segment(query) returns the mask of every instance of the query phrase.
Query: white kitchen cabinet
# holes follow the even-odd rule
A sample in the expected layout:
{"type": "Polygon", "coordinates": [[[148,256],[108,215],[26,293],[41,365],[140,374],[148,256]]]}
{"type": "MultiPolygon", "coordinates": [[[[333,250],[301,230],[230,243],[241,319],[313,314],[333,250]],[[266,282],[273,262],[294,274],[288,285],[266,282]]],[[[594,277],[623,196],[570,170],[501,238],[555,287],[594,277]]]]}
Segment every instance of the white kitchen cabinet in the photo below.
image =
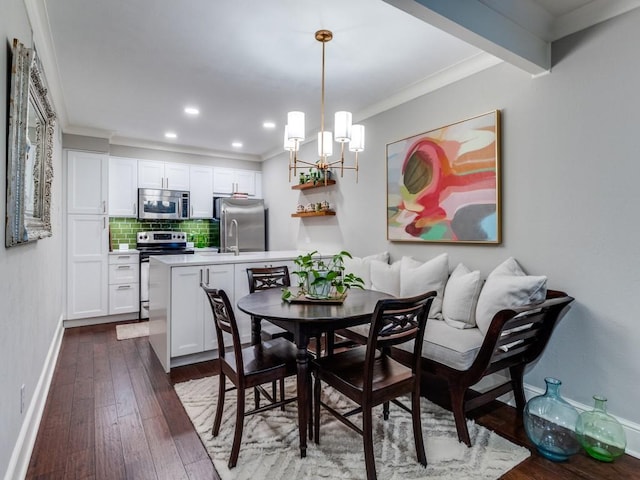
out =
{"type": "Polygon", "coordinates": [[[255,198],[263,198],[262,185],[262,173],[260,172],[255,172],[255,198]]]}
{"type": "Polygon", "coordinates": [[[255,172],[248,170],[235,170],[236,192],[246,193],[251,196],[255,195],[255,172]]]}
{"type": "Polygon", "coordinates": [[[109,314],[116,314],[138,312],[140,307],[139,254],[135,252],[115,252],[109,255],[109,314]]]}
{"type": "Polygon", "coordinates": [[[256,172],[252,170],[246,170],[218,167],[214,167],[214,193],[218,194],[229,195],[236,192],[246,193],[250,196],[254,196],[256,192],[255,181],[255,176],[256,172]]]}
{"type": "Polygon", "coordinates": [[[138,188],[144,188],[165,189],[186,191],[190,191],[189,176],[189,165],[185,164],[150,160],[138,160],[138,188]]]}
{"type": "Polygon", "coordinates": [[[234,305],[233,282],[234,274],[233,265],[195,266],[173,268],[171,272],[171,310],[170,314],[171,322],[171,357],[177,357],[217,349],[217,343],[211,308],[204,292],[200,286],[201,282],[207,284],[211,287],[225,290],[231,301],[234,305]]]}
{"type": "Polygon", "coordinates": [[[103,316],[109,314],[108,295],[108,220],[106,215],[74,215],[67,215],[67,255],[68,259],[67,272],[67,319],[76,319],[103,316]]]}
{"type": "Polygon", "coordinates": [[[137,217],[138,160],[134,158],[114,157],[110,157],[108,170],[109,172],[108,178],[109,204],[108,212],[110,217],[137,217]]]}
{"type": "Polygon", "coordinates": [[[108,189],[108,156],[104,154],[75,151],[67,151],[66,159],[67,233],[66,243],[67,247],[67,284],[66,319],[77,319],[103,316],[108,314],[108,253],[109,229],[107,213],[108,189]]]}
{"type": "Polygon", "coordinates": [[[190,214],[191,218],[207,218],[209,219],[213,217],[213,167],[204,165],[190,165],[190,198],[191,210],[190,214]]]}
{"type": "Polygon", "coordinates": [[[102,215],[107,213],[108,195],[108,156],[104,154],[76,151],[67,151],[67,214],[87,214],[102,215]]]}

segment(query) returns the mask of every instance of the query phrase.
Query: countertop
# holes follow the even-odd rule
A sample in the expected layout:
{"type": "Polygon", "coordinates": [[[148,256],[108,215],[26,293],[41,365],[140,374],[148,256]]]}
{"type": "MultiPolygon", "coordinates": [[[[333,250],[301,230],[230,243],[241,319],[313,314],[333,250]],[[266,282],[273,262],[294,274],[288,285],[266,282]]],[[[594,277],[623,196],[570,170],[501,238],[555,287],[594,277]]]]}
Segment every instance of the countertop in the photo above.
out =
{"type": "Polygon", "coordinates": [[[248,263],[253,262],[289,260],[307,252],[295,250],[285,251],[243,252],[236,256],[232,253],[221,253],[201,251],[197,250],[194,254],[182,255],[173,255],[157,256],[151,257],[151,260],[157,262],[170,266],[191,266],[217,264],[248,263]]]}
{"type": "Polygon", "coordinates": [[[137,249],[133,249],[123,250],[115,249],[111,251],[110,250],[109,255],[135,255],[140,253],[137,249]]]}

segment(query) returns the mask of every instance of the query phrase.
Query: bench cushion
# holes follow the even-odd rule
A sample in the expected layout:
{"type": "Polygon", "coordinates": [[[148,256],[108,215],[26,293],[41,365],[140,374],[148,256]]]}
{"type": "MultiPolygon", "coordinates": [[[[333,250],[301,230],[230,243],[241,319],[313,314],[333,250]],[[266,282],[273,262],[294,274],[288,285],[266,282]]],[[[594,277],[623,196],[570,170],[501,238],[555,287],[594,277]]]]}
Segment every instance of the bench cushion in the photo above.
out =
{"type": "Polygon", "coordinates": [[[393,296],[398,297],[400,294],[400,273],[401,261],[399,260],[391,264],[373,259],[370,264],[371,272],[371,290],[381,291],[393,296]]]}
{"type": "Polygon", "coordinates": [[[547,276],[530,276],[525,273],[515,259],[511,257],[494,269],[488,276],[479,296],[476,311],[476,324],[485,335],[496,313],[504,309],[510,309],[526,305],[541,303],[546,299],[546,290],[547,276]]]}
{"type": "Polygon", "coordinates": [[[449,275],[448,257],[448,253],[444,253],[424,262],[405,256],[401,258],[400,277],[400,297],[410,297],[422,294],[431,291],[436,291],[437,295],[433,300],[429,313],[429,318],[433,318],[442,319],[442,304],[445,286],[449,275]]]}
{"type": "MultiPolygon", "coordinates": [[[[452,327],[441,321],[429,319],[426,325],[422,351],[422,356],[461,371],[467,370],[472,364],[475,359],[482,344],[484,337],[478,328],[460,329],[452,327]]],[[[349,328],[364,337],[368,337],[368,324],[349,328]]],[[[398,347],[408,351],[413,351],[413,341],[398,347]]]]}
{"type": "Polygon", "coordinates": [[[351,273],[363,279],[365,289],[371,289],[372,284],[371,281],[371,263],[374,259],[388,265],[389,258],[389,254],[387,251],[380,253],[363,257],[345,257],[344,260],[345,273],[351,273]]]}
{"type": "Polygon", "coordinates": [[[475,313],[478,298],[482,285],[482,281],[479,270],[473,271],[469,269],[461,262],[451,274],[447,282],[444,295],[442,309],[443,318],[446,323],[453,327],[463,329],[476,327],[475,313]]]}

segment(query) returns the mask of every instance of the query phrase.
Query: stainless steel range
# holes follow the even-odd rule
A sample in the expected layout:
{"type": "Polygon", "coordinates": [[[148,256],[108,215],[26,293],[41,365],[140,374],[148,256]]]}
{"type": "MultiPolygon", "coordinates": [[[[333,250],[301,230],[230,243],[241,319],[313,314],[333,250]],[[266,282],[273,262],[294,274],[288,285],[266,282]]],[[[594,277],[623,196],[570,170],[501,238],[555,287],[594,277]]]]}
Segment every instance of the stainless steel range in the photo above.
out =
{"type": "Polygon", "coordinates": [[[187,235],[185,232],[163,231],[150,231],[148,232],[138,232],[136,247],[140,254],[140,318],[149,318],[149,257],[153,255],[161,255],[194,254],[194,248],[187,248],[187,235]]]}

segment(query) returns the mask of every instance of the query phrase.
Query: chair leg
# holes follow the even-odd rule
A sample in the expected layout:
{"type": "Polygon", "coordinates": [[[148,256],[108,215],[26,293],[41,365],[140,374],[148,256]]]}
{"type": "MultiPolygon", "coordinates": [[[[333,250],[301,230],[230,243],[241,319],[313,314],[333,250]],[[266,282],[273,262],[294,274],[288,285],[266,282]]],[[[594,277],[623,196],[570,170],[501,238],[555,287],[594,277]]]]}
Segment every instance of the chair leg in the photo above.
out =
{"type": "Polygon", "coordinates": [[[525,367],[524,363],[523,364],[510,367],[510,371],[511,383],[516,403],[517,412],[519,416],[522,416],[526,404],[526,400],[523,387],[523,378],[525,367]]]}
{"type": "Polygon", "coordinates": [[[332,355],[334,351],[335,345],[335,336],[333,331],[328,331],[330,332],[326,332],[325,336],[326,346],[326,355],[332,355]]]}
{"type": "Polygon", "coordinates": [[[376,474],[374,453],[373,446],[373,433],[372,410],[371,405],[363,406],[363,437],[365,461],[367,480],[376,480],[377,476],[376,474]]]}
{"type": "Polygon", "coordinates": [[[470,448],[471,444],[468,429],[466,424],[466,420],[464,408],[464,400],[466,388],[458,386],[450,386],[451,406],[455,421],[459,440],[464,443],[470,448]]]}
{"type": "Polygon", "coordinates": [[[311,441],[314,437],[314,410],[313,405],[314,407],[313,396],[313,385],[310,371],[307,380],[308,387],[307,396],[308,400],[309,398],[308,405],[308,409],[307,413],[308,419],[308,437],[311,441]]]}
{"type": "Polygon", "coordinates": [[[255,407],[256,409],[260,407],[260,393],[257,387],[254,387],[254,401],[255,407]]]}
{"type": "Polygon", "coordinates": [[[421,465],[425,466],[427,465],[427,461],[424,448],[424,444],[421,423],[420,394],[419,389],[416,388],[412,395],[412,415],[415,446],[418,460],[421,465]]]}
{"type": "MultiPolygon", "coordinates": [[[[285,399],[285,385],[284,378],[281,378],[279,382],[280,388],[280,399],[283,403],[285,399]]],[[[273,385],[273,396],[274,402],[275,402],[277,398],[276,391],[276,383],[274,380],[273,385]]],[[[284,403],[281,407],[281,411],[285,411],[285,406],[284,403]]]]}
{"type": "Polygon", "coordinates": [[[321,407],[320,403],[321,397],[321,382],[318,374],[315,375],[314,392],[314,399],[313,403],[314,409],[314,415],[315,437],[315,443],[319,445],[320,435],[320,411],[321,407]]]}
{"type": "Polygon", "coordinates": [[[384,402],[383,405],[383,418],[385,421],[389,419],[390,405],[390,403],[388,402],[384,402]]]}
{"type": "Polygon", "coordinates": [[[226,376],[220,372],[219,379],[218,402],[216,412],[212,433],[215,438],[219,433],[224,405],[226,385],[226,376]]]}
{"type": "Polygon", "coordinates": [[[237,400],[236,423],[230,459],[227,466],[231,469],[235,467],[238,459],[243,430],[245,407],[245,392],[243,388],[238,388],[237,393],[237,400]]]}

